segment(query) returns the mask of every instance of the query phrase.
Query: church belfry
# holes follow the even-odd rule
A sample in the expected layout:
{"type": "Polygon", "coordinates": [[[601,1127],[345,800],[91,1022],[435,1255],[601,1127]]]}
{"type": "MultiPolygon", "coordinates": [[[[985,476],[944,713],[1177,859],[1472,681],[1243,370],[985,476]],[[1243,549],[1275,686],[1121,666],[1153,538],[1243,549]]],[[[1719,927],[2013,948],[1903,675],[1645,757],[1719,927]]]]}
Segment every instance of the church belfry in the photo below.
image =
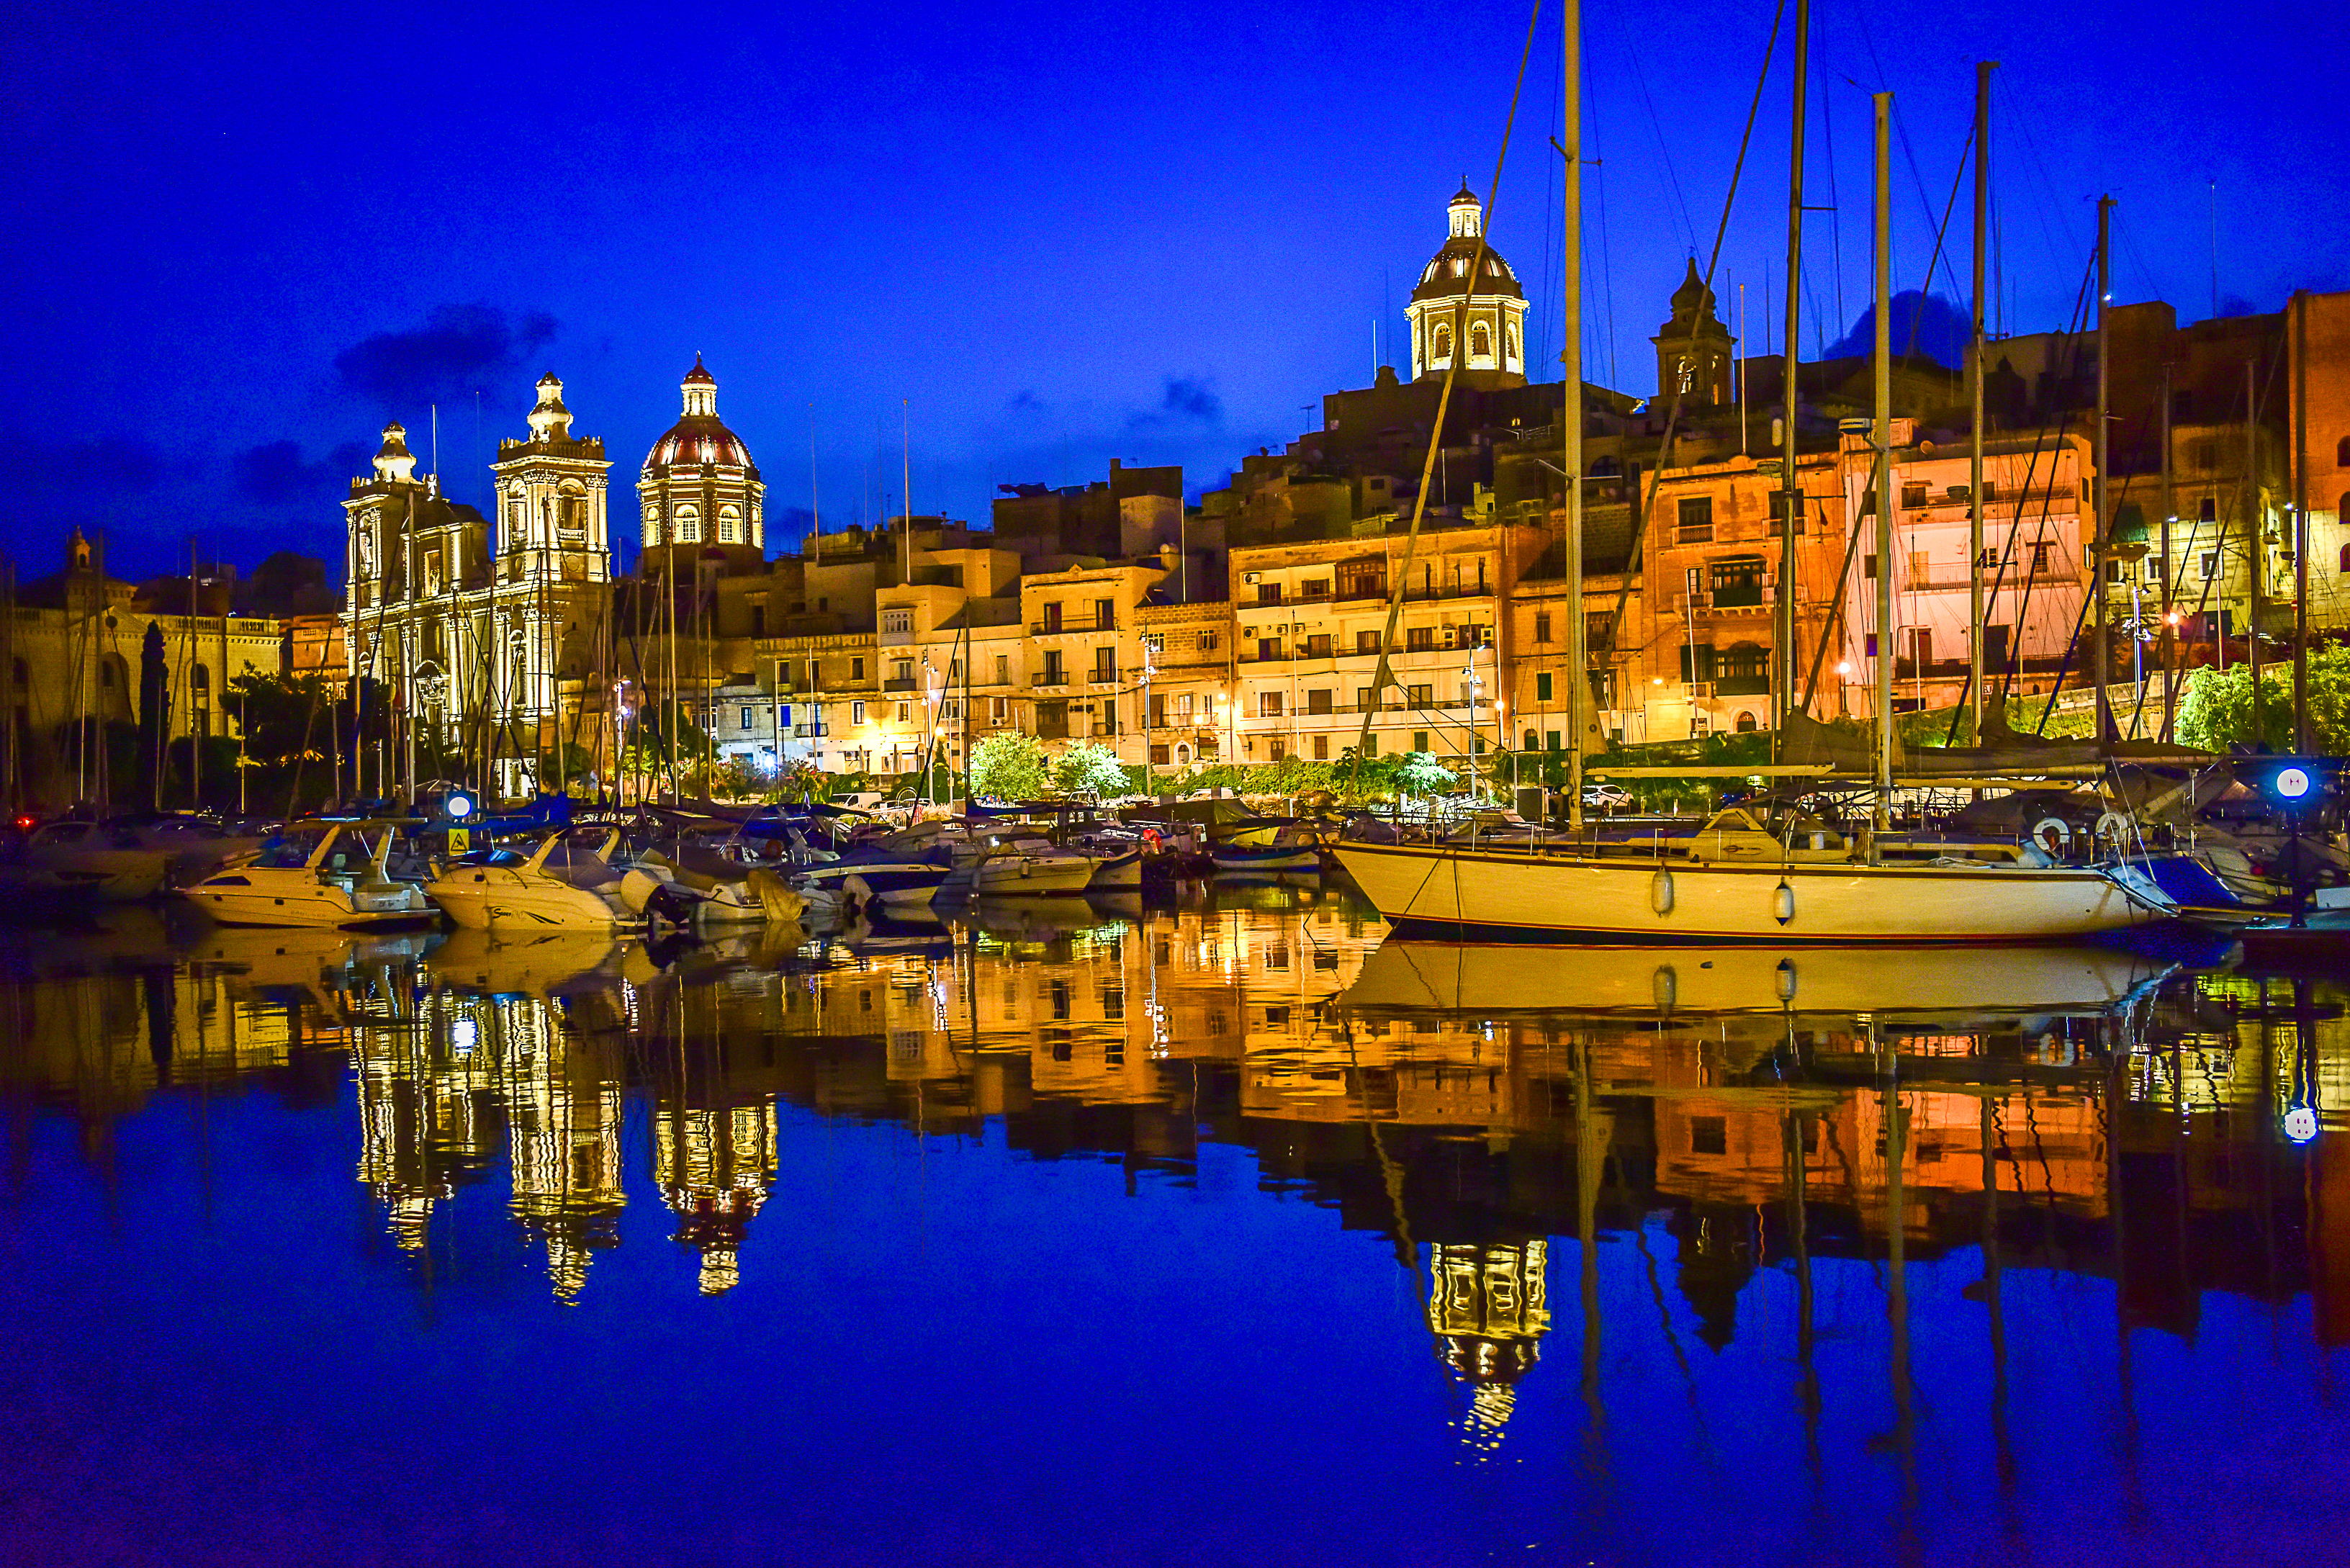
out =
{"type": "Polygon", "coordinates": [[[1658,352],[1658,400],[1667,405],[1676,395],[1692,404],[1718,404],[1732,400],[1732,358],[1736,341],[1715,314],[1715,296],[1700,276],[1692,258],[1684,281],[1670,297],[1671,316],[1651,340],[1658,352]]]}

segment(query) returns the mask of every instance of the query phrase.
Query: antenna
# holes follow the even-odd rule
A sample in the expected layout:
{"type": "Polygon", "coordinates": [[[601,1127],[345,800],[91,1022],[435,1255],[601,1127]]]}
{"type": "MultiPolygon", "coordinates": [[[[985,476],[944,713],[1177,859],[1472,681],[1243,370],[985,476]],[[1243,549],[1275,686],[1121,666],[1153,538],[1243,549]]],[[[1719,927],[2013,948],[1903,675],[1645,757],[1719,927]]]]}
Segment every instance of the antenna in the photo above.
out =
{"type": "Polygon", "coordinates": [[[2208,181],[2209,191],[2211,311],[2213,318],[2217,318],[2220,313],[2220,300],[2219,282],[2219,264],[2216,177],[2208,181]]]}

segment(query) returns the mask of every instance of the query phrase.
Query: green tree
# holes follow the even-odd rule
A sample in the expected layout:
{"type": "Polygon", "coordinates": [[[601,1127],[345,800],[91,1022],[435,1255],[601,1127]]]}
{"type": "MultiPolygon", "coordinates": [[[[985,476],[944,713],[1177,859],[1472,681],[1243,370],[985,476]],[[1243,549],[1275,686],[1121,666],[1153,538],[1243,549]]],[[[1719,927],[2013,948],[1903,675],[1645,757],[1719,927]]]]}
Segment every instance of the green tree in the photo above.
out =
{"type": "Polygon", "coordinates": [[[1053,763],[1053,780],[1065,794],[1090,793],[1100,796],[1125,794],[1128,783],[1126,770],[1111,748],[1092,741],[1072,742],[1053,763]]]}
{"type": "Polygon", "coordinates": [[[971,786],[974,794],[1007,801],[1033,800],[1045,794],[1047,785],[1047,760],[1039,742],[1033,736],[1016,732],[1000,731],[984,737],[973,746],[971,758],[971,786]]]}
{"type": "Polygon", "coordinates": [[[1458,782],[1456,774],[1438,762],[1432,753],[1414,752],[1407,754],[1396,774],[1396,784],[1409,794],[1422,795],[1434,794],[1453,787],[1458,782]]]}
{"type": "MultiPolygon", "coordinates": [[[[2177,718],[2176,733],[2184,744],[2215,752],[2247,744],[2282,753],[2293,746],[2293,672],[2291,663],[2265,667],[2260,687],[2257,722],[2250,668],[2241,663],[2225,670],[2207,666],[2192,672],[2177,718]]],[[[2350,751],[2350,646],[2313,649],[2308,659],[2308,695],[2313,744],[2321,751],[2337,755],[2350,751]]]]}

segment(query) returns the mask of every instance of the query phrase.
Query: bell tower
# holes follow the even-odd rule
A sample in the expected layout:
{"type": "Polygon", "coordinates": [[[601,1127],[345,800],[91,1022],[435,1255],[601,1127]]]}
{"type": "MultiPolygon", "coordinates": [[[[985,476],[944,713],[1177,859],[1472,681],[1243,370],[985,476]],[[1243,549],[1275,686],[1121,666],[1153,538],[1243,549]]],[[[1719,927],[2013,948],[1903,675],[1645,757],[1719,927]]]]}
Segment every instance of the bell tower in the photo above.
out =
{"type": "Polygon", "coordinates": [[[1731,369],[1735,340],[1715,314],[1715,296],[1698,274],[1693,258],[1689,261],[1685,280],[1670,297],[1671,316],[1651,340],[1658,352],[1658,400],[1667,404],[1677,395],[1687,403],[1717,404],[1732,400],[1731,369]]]}

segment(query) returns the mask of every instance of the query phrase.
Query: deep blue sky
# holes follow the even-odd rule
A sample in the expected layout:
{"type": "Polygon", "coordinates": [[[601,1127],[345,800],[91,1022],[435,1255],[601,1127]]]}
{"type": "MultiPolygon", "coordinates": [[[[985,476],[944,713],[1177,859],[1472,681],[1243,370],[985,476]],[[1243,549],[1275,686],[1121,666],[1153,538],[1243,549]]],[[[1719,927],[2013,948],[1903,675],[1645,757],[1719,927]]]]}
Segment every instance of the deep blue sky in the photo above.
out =
{"type": "MultiPolygon", "coordinates": [[[[610,441],[621,502],[698,348],[721,380],[721,410],[761,461],[775,517],[808,501],[811,401],[827,525],[898,507],[900,399],[911,413],[914,506],[982,520],[996,483],[1096,478],[1110,458],[1183,463],[1193,489],[1317,421],[1320,393],[1368,379],[1374,318],[1388,341],[1461,174],[1485,187],[1527,18],[1523,7],[1397,5],[1262,9],[1173,3],[1148,7],[291,8],[257,13],[132,5],[26,11],[0,40],[12,220],[0,234],[13,306],[0,317],[9,547],[26,576],[53,569],[68,523],[106,530],[118,573],[164,570],[188,545],[248,564],[281,545],[339,556],[338,493],[392,416],[421,452],[436,397],[450,488],[478,498],[487,448],[520,430],[536,375],[556,369],[583,430],[610,441]]],[[[1924,16],[1817,0],[1828,119],[1814,121],[1814,200],[1844,202],[1840,285],[1831,219],[1813,224],[1812,319],[1832,338],[1859,312],[1866,285],[1867,88],[1898,92],[1896,284],[1917,287],[1967,134],[1974,58],[2003,59],[1996,137],[2013,328],[2061,326],[2076,291],[2100,189],[2117,195],[2116,297],[2168,296],[2189,319],[2211,311],[2210,186],[2218,180],[2220,287],[2233,307],[2274,308],[2292,286],[2350,287],[2345,132],[2325,13],[2273,0],[2214,8],[1958,5],[1924,16]]],[[[1595,376],[1645,392],[1654,382],[1648,341],[1692,244],[1710,242],[1772,14],[1760,0],[1659,7],[1586,0],[1592,217],[1586,236],[1595,376]]],[[[1555,289],[1556,43],[1546,19],[1493,234],[1532,287],[1555,289]]],[[[1783,78],[1767,98],[1720,280],[1747,279],[1751,347],[1771,348],[1760,289],[1783,265],[1785,118],[1783,78]]],[[[1966,273],[1962,195],[1953,276],[1966,273]]]]}

